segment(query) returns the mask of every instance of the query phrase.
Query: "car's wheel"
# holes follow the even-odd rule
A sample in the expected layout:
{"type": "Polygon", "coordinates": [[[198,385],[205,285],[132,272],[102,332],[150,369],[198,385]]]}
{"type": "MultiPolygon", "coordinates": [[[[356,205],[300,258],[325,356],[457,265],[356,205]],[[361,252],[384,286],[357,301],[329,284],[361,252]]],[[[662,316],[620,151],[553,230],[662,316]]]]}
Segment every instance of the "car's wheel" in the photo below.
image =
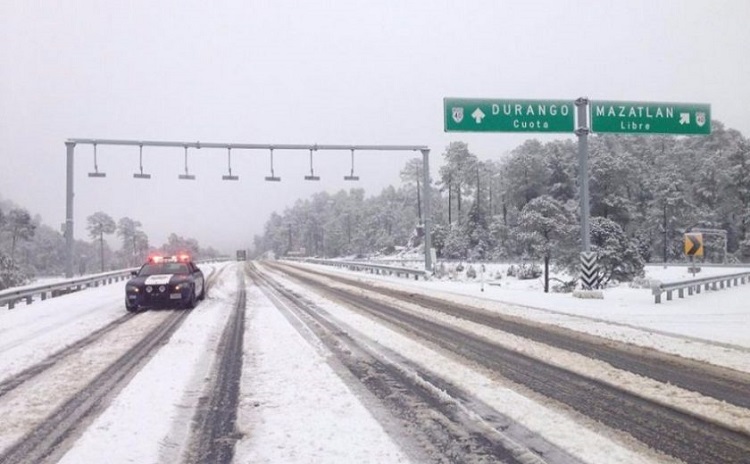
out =
{"type": "Polygon", "coordinates": [[[138,307],[136,303],[132,305],[126,301],[125,304],[126,310],[129,312],[136,312],[138,311],[138,307]]]}
{"type": "Polygon", "coordinates": [[[186,303],[186,307],[187,309],[191,309],[195,308],[196,304],[196,300],[197,300],[195,292],[195,288],[194,286],[191,290],[190,296],[187,302],[186,303]]]}
{"type": "Polygon", "coordinates": [[[201,302],[202,301],[206,298],[206,295],[205,282],[203,286],[202,285],[201,293],[198,298],[201,302]]]}

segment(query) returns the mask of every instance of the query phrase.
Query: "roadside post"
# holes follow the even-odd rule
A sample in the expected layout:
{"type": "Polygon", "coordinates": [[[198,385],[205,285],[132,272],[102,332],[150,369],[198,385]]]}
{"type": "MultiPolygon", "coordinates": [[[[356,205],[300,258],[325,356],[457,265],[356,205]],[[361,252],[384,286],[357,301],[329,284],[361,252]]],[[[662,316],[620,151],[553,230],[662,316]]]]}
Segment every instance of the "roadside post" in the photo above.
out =
{"type": "Polygon", "coordinates": [[[484,292],[485,274],[485,265],[483,264],[481,264],[480,269],[480,286],[481,292],[484,292]]]}
{"type": "Polygon", "coordinates": [[[699,232],[689,232],[684,234],[684,252],[690,259],[691,264],[690,269],[695,278],[696,270],[694,260],[695,256],[701,257],[704,255],[703,242],[703,234],[699,232]]]}

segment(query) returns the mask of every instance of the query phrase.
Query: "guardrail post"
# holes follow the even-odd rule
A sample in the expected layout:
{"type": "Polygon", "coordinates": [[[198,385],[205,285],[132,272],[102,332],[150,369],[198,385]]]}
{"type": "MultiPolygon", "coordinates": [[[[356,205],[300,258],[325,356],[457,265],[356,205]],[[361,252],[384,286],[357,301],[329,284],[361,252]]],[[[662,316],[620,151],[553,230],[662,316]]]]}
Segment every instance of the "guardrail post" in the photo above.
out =
{"type": "Polygon", "coordinates": [[[701,293],[701,286],[699,283],[696,287],[696,293],[699,294],[701,293]]]}
{"type": "Polygon", "coordinates": [[[667,300],[670,301],[672,300],[672,290],[667,290],[667,300]]]}
{"type": "Polygon", "coordinates": [[[684,290],[685,289],[681,288],[679,289],[678,290],[678,297],[680,298],[684,298],[684,290]]]}
{"type": "Polygon", "coordinates": [[[15,305],[15,300],[10,300],[8,303],[8,309],[14,309],[15,305]]]}
{"type": "Polygon", "coordinates": [[[694,287],[690,286],[688,288],[688,296],[692,296],[693,294],[693,288],[694,287]]]}
{"type": "Polygon", "coordinates": [[[33,300],[33,296],[30,295],[25,298],[25,300],[27,305],[28,305],[32,304],[33,300]]]}

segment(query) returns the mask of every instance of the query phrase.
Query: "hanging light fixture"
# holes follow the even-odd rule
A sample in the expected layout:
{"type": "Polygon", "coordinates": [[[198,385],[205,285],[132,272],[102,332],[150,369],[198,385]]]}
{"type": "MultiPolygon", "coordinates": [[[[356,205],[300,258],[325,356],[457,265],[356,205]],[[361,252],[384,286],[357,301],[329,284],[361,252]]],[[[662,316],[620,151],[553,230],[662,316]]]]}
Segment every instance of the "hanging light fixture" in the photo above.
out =
{"type": "Polygon", "coordinates": [[[150,179],[152,175],[148,174],[144,174],[143,172],[142,153],[143,145],[139,143],[139,162],[140,172],[138,173],[134,173],[133,176],[134,178],[143,179],[150,179]]]}
{"type": "Polygon", "coordinates": [[[97,154],[97,145],[94,141],[93,145],[94,165],[94,172],[87,173],[89,177],[100,178],[106,177],[106,174],[98,171],[97,154]]]}
{"type": "Polygon", "coordinates": [[[358,181],[359,177],[354,175],[354,148],[351,148],[351,172],[349,176],[344,176],[344,180],[349,181],[358,181]]]}
{"type": "Polygon", "coordinates": [[[306,180],[319,181],[320,177],[319,176],[315,176],[313,166],[313,150],[314,149],[310,148],[310,156],[309,154],[310,162],[310,175],[303,178],[306,180]]]}
{"type": "Polygon", "coordinates": [[[281,180],[280,177],[274,177],[273,156],[274,149],[272,146],[270,149],[270,176],[265,177],[265,181],[270,181],[277,182],[281,180]]]}
{"type": "Polygon", "coordinates": [[[228,153],[228,175],[221,176],[223,180],[231,180],[235,181],[239,180],[239,177],[237,176],[232,175],[231,160],[231,147],[227,147],[228,153]]]}
{"type": "Polygon", "coordinates": [[[187,180],[194,180],[196,179],[195,175],[191,175],[189,172],[188,167],[188,148],[186,144],[184,147],[184,161],[185,173],[183,174],[178,175],[178,179],[187,180]]]}

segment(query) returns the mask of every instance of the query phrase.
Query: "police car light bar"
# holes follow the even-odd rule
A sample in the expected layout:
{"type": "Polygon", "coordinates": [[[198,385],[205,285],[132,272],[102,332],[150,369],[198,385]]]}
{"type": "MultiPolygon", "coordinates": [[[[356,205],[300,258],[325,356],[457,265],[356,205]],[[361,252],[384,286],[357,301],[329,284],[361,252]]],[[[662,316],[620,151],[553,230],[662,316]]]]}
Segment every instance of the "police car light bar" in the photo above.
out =
{"type": "Polygon", "coordinates": [[[191,259],[190,255],[182,253],[184,254],[173,256],[152,255],[148,257],[148,263],[156,263],[179,262],[189,262],[191,259]]]}

